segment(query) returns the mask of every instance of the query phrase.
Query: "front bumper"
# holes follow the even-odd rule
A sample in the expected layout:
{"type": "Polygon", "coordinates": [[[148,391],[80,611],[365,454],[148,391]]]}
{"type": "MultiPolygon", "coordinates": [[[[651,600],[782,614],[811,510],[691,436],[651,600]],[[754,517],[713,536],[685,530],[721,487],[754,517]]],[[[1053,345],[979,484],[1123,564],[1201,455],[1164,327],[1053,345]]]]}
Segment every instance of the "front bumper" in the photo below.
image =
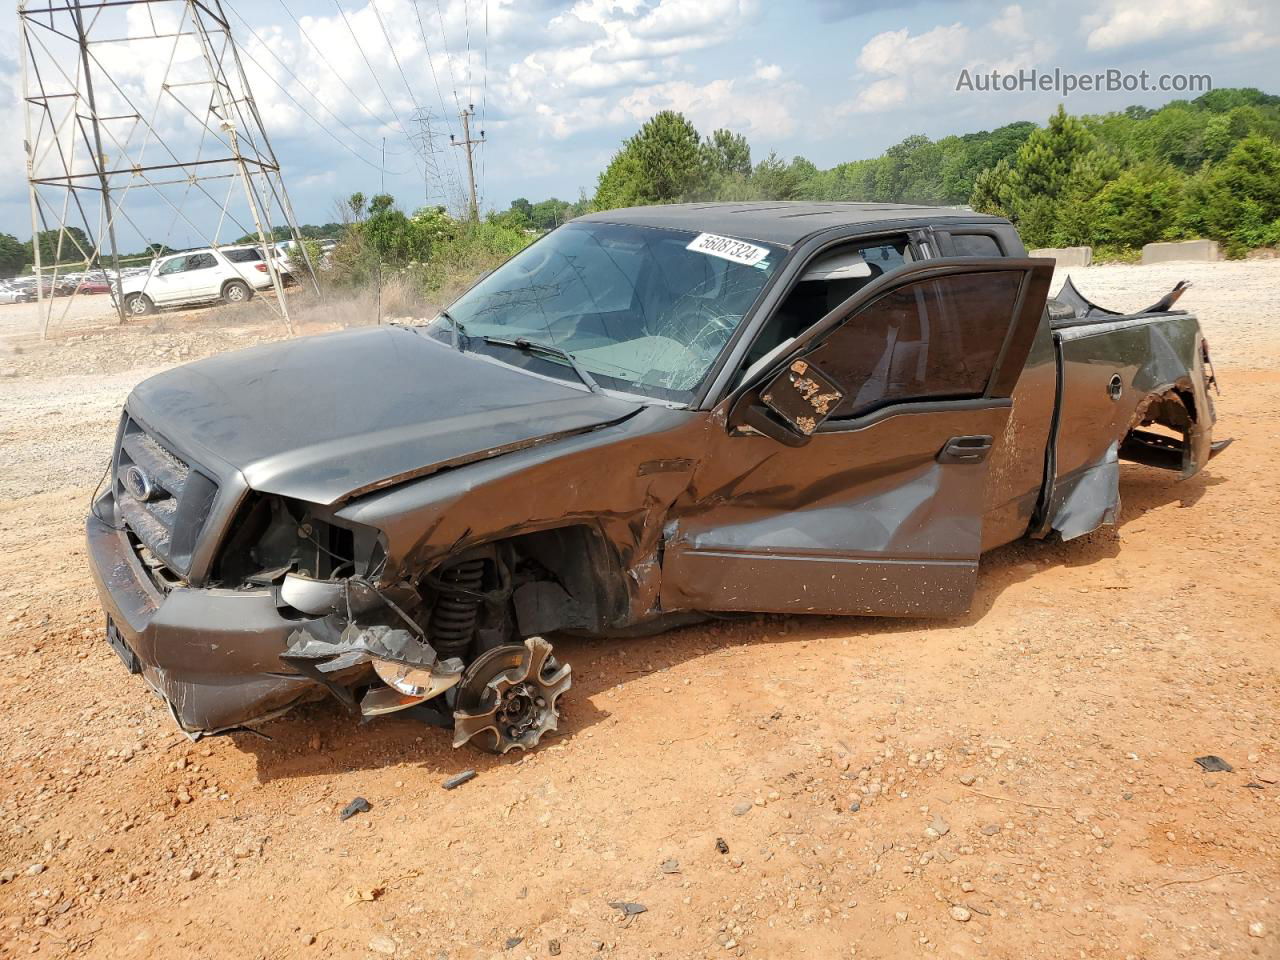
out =
{"type": "MultiPolygon", "coordinates": [[[[289,646],[289,635],[315,621],[282,618],[271,589],[248,591],[178,587],[162,592],[152,580],[122,529],[118,530],[91,514],[86,522],[89,561],[103,607],[149,685],[167,702],[179,726],[188,733],[211,733],[269,718],[301,701],[324,696],[324,687],[287,669],[278,657],[289,646]]],[[[98,505],[110,509],[108,497],[98,505]]]]}

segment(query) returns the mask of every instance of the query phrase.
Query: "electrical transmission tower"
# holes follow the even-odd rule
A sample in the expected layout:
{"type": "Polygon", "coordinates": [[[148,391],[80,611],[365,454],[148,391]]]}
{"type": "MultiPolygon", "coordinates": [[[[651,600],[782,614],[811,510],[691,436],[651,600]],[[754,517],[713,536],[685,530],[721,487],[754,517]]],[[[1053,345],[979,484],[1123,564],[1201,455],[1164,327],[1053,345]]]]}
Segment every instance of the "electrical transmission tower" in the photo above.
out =
{"type": "MultiPolygon", "coordinates": [[[[129,250],[163,252],[176,230],[199,245],[220,246],[249,235],[260,242],[276,298],[264,298],[292,330],[272,224],[286,223],[298,269],[314,284],[315,276],[285,189],[280,166],[270,144],[220,0],[19,0],[25,117],[25,145],[31,207],[34,261],[42,313],[42,334],[47,336],[60,272],[83,271],[115,281],[126,267],[147,265],[124,256],[129,250]]],[[[125,309],[113,289],[117,312],[123,322],[125,309]]]]}
{"type": "Polygon", "coordinates": [[[424,198],[427,202],[431,201],[433,194],[441,205],[447,205],[449,199],[442,179],[437,159],[438,150],[436,143],[438,135],[432,128],[438,118],[429,110],[424,108],[416,111],[410,119],[418,128],[408,139],[415,144],[422,163],[424,183],[424,198]]]}

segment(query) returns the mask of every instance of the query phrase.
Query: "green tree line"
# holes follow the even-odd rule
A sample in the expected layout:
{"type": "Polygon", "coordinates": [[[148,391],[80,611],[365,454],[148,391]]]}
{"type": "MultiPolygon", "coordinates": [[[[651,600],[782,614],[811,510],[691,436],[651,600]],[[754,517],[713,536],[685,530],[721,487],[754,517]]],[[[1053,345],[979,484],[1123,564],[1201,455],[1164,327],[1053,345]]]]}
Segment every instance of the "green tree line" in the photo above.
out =
{"type": "Polygon", "coordinates": [[[343,201],[345,223],[328,272],[330,281],[341,285],[360,286],[385,282],[390,275],[403,278],[420,293],[433,297],[459,292],[479,273],[496,266],[532,241],[536,235],[520,213],[491,213],[479,222],[451,217],[442,206],[425,207],[408,214],[399,208],[391,194],[377,194],[367,197],[359,191],[343,201]]]}
{"type": "Polygon", "coordinates": [[[1280,243],[1280,98],[1251,88],[1225,88],[1153,109],[1136,106],[1110,114],[1069,115],[1060,107],[1043,127],[1024,120],[991,130],[933,140],[914,134],[874,158],[845,162],[824,170],[799,155],[787,160],[773,153],[755,163],[745,137],[722,128],[703,137],[684,115],[667,110],[654,116],[623,143],[599,176],[594,195],[577,203],[517,201],[505,215],[542,231],[578,212],[644,204],[714,200],[838,200],[972,206],[976,210],[1007,216],[1017,224],[1028,247],[1091,244],[1102,254],[1122,255],[1152,241],[1203,237],[1221,241],[1230,255],[1280,243]]]}

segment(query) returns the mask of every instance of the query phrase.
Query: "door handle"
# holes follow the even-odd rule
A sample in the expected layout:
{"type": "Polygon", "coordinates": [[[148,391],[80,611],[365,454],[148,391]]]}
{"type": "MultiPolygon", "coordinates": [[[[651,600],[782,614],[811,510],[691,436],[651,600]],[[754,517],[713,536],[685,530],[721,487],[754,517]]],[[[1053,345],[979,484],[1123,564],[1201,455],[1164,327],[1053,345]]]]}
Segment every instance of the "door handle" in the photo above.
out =
{"type": "Polygon", "coordinates": [[[984,462],[991,449],[994,438],[988,435],[958,436],[947,440],[935,459],[940,463],[977,464],[984,462]]]}

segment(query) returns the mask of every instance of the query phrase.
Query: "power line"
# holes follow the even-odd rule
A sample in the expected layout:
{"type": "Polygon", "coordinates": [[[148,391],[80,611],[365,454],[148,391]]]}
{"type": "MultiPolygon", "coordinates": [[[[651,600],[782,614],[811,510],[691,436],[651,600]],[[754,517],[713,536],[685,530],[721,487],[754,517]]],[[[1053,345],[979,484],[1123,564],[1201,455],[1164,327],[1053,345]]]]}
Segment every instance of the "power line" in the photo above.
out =
{"type": "Polygon", "coordinates": [[[394,62],[409,95],[416,112],[421,110],[415,95],[398,57],[384,21],[378,8],[376,0],[369,0],[368,7],[372,9],[378,22],[394,62]]]}
{"type": "MultiPolygon", "coordinates": [[[[249,33],[258,43],[303,90],[328,114],[340,125],[355,137],[377,151],[378,146],[359,133],[344,121],[313,92],[306,85],[253,29],[240,13],[231,7],[233,12],[249,33]]],[[[297,99],[265,69],[257,58],[245,50],[244,55],[251,62],[306,115],[325,130],[330,136],[360,159],[377,169],[383,169],[358,153],[303,107],[297,99]]]]}
{"type": "Polygon", "coordinates": [[[287,14],[297,27],[301,35],[319,56],[322,61],[369,117],[386,126],[390,126],[390,123],[377,115],[365,104],[337,70],[308,33],[299,20],[290,9],[284,0],[278,1],[287,14]]]}
{"type": "MultiPolygon", "coordinates": [[[[445,102],[439,81],[425,27],[422,19],[419,0],[412,0],[416,18],[423,41],[433,81],[441,107],[446,126],[452,139],[454,135],[452,124],[449,119],[450,111],[445,102]]],[[[460,188],[460,169],[457,165],[458,161],[455,155],[449,165],[449,174],[455,187],[460,188]]],[[[445,44],[447,51],[447,40],[445,44]]]]}
{"type": "Polygon", "coordinates": [[[437,11],[440,24],[442,41],[445,50],[446,62],[449,68],[450,78],[453,95],[457,109],[461,112],[463,108],[458,97],[456,76],[453,69],[452,60],[449,50],[446,30],[440,0],[436,0],[437,11]]]}
{"type": "Polygon", "coordinates": [[[471,36],[469,0],[463,0],[464,16],[464,59],[466,70],[466,82],[468,102],[474,102],[471,63],[471,36]]]}
{"type": "MultiPolygon", "coordinates": [[[[252,63],[308,118],[351,154],[376,171],[385,171],[384,167],[378,163],[369,159],[357,151],[348,143],[334,133],[330,127],[322,122],[293,96],[251,53],[244,51],[244,56],[252,63]]],[[[352,129],[316,96],[308,91],[320,106],[342,126],[363,142],[376,149],[375,145],[352,129]]],[[[306,89],[302,82],[257,35],[245,22],[245,27],[299,85],[306,89]]],[[[390,171],[396,176],[404,175],[409,171],[390,171]]],[[[236,15],[243,22],[243,18],[236,11],[236,15]]]]}
{"type": "Polygon", "coordinates": [[[338,0],[334,0],[334,5],[338,10],[353,40],[384,99],[404,134],[408,137],[408,130],[382,85],[379,77],[353,28],[352,27],[345,11],[338,0]]]}
{"type": "MultiPolygon", "coordinates": [[[[481,129],[486,127],[489,32],[489,0],[484,0],[484,41],[482,59],[482,87],[481,110],[481,129]]],[[[487,183],[485,176],[485,163],[487,151],[482,150],[480,155],[481,169],[480,181],[482,201],[485,194],[485,187],[487,183]]]]}

